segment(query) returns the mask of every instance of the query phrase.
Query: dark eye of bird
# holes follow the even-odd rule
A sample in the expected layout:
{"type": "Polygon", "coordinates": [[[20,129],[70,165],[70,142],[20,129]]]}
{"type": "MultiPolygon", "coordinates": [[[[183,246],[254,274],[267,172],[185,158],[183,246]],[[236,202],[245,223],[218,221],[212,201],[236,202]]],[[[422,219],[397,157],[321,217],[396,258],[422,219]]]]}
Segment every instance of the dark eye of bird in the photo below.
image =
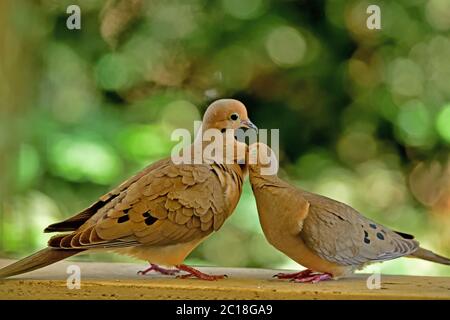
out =
{"type": "Polygon", "coordinates": [[[230,116],[230,119],[234,121],[238,119],[239,118],[238,114],[234,113],[230,116]]]}

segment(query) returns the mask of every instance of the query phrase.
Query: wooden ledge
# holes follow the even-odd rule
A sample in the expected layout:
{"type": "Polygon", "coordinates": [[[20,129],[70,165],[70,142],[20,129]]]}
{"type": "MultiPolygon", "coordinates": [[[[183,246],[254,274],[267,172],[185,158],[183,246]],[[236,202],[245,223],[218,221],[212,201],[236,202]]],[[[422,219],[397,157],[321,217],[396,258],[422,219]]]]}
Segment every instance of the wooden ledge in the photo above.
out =
{"type": "MultiPolygon", "coordinates": [[[[361,274],[337,281],[327,281],[316,284],[298,284],[283,280],[272,279],[272,275],[281,270],[238,268],[198,268],[203,271],[216,274],[227,274],[230,278],[223,280],[210,282],[193,279],[176,279],[169,276],[152,275],[140,276],[136,274],[146,264],[114,263],[94,263],[63,261],[40,270],[8,279],[0,280],[0,299],[130,299],[134,300],[143,299],[446,299],[450,299],[450,278],[442,277],[427,277],[395,276],[381,275],[381,289],[367,289],[366,281],[369,275],[361,274]],[[69,275],[66,271],[69,265],[76,265],[80,267],[81,273],[81,289],[67,289],[66,280],[69,275]]],[[[9,264],[12,260],[0,260],[0,267],[9,264]]]]}

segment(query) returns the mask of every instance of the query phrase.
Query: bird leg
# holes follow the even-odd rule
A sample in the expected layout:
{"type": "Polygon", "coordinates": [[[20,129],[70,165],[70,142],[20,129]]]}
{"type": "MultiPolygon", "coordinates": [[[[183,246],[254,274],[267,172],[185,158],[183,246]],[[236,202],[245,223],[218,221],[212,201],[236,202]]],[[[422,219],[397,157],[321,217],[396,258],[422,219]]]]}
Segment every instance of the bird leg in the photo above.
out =
{"type": "Polygon", "coordinates": [[[292,279],[300,277],[305,277],[310,276],[313,271],[309,269],[306,269],[299,272],[291,273],[279,273],[273,276],[279,279],[292,279]]]}
{"type": "Polygon", "coordinates": [[[179,270],[187,272],[187,274],[177,276],[177,278],[184,279],[192,277],[199,278],[197,279],[212,281],[222,279],[228,277],[225,275],[212,275],[206,274],[192,267],[183,264],[175,266],[179,269],[179,270]]]}
{"type": "Polygon", "coordinates": [[[328,280],[332,279],[333,277],[331,274],[327,273],[310,273],[310,275],[306,276],[301,276],[292,278],[291,281],[301,283],[317,283],[321,281],[328,280]]]}
{"type": "Polygon", "coordinates": [[[166,269],[159,266],[160,265],[150,263],[150,267],[144,270],[138,272],[137,274],[141,275],[145,275],[151,271],[154,271],[160,273],[164,275],[174,275],[180,271],[176,269],[166,269]]]}

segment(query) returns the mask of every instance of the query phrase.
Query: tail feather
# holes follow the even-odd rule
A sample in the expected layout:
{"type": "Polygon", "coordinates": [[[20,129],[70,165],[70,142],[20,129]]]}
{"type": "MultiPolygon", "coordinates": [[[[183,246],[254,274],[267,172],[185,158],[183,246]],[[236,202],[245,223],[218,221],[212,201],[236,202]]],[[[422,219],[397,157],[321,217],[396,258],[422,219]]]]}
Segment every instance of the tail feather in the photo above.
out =
{"type": "Polygon", "coordinates": [[[84,250],[70,250],[61,249],[45,248],[35,253],[1,269],[0,270],[0,279],[5,278],[35,270],[49,265],[79,253],[84,250]]]}
{"type": "Polygon", "coordinates": [[[434,262],[446,265],[450,265],[450,259],[439,255],[429,250],[419,247],[419,249],[412,254],[412,257],[434,262]]]}

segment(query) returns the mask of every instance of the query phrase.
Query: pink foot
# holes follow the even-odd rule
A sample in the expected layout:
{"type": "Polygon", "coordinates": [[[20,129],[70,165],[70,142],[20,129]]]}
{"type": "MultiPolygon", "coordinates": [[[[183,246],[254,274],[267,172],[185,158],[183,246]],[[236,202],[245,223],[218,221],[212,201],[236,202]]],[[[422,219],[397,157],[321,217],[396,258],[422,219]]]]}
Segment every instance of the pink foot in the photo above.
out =
{"type": "Polygon", "coordinates": [[[179,270],[187,272],[187,274],[177,276],[177,278],[184,279],[193,277],[201,280],[212,281],[227,278],[227,275],[212,275],[206,274],[192,267],[183,264],[175,266],[179,269],[179,270]]]}
{"type": "Polygon", "coordinates": [[[291,279],[305,277],[310,276],[313,271],[309,269],[307,269],[299,272],[291,273],[279,273],[273,276],[279,279],[291,279]]]}
{"type": "Polygon", "coordinates": [[[327,273],[313,273],[307,276],[303,276],[292,278],[291,281],[301,283],[317,283],[321,281],[329,280],[333,278],[331,274],[327,273]]]}
{"type": "Polygon", "coordinates": [[[164,275],[174,275],[181,271],[174,269],[166,269],[159,266],[155,264],[150,264],[150,267],[144,270],[140,271],[138,271],[137,275],[145,275],[150,272],[153,271],[160,273],[164,275]]]}

